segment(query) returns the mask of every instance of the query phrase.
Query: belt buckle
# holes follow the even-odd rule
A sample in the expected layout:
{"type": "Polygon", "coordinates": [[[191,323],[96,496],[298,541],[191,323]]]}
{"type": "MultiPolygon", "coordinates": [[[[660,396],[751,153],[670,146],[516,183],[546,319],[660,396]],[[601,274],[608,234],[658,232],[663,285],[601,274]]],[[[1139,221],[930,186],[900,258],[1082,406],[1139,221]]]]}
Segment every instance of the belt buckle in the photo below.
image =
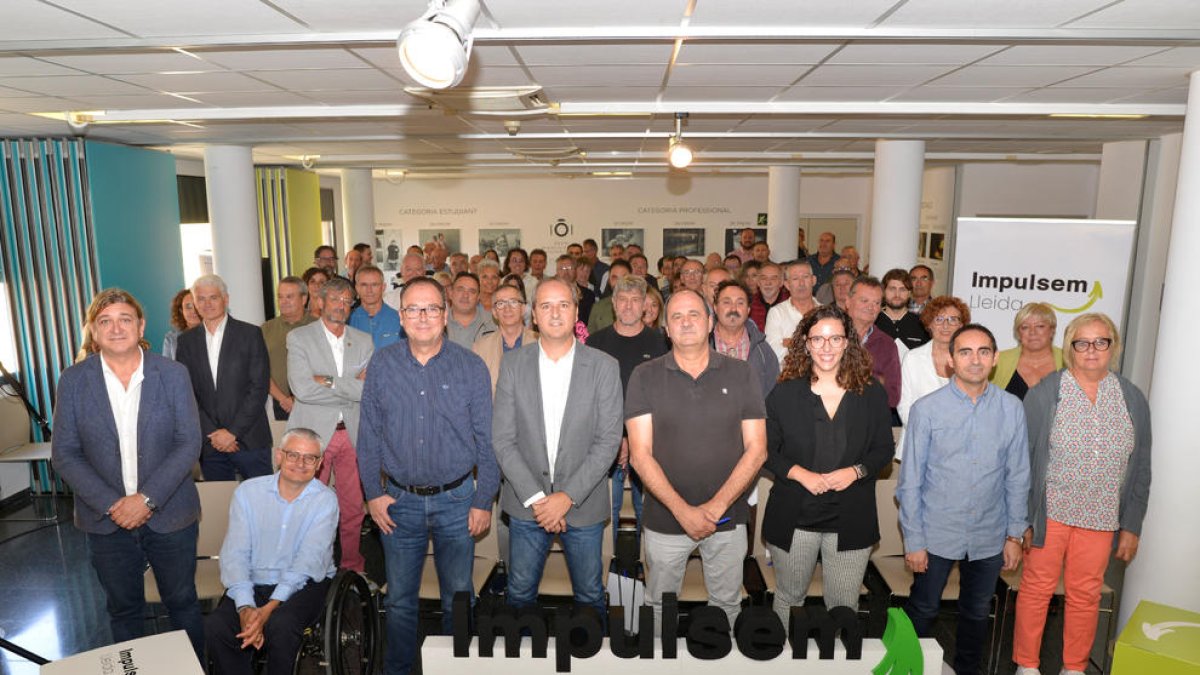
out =
{"type": "Polygon", "coordinates": [[[440,488],[436,486],[412,486],[411,491],[418,496],[430,496],[435,495],[440,492],[440,488]]]}

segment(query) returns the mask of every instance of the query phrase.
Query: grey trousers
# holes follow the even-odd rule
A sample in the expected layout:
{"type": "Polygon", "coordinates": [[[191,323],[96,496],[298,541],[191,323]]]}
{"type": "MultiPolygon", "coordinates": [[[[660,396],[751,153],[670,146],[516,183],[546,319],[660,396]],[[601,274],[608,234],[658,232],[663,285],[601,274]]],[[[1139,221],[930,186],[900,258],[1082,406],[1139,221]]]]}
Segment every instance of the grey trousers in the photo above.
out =
{"type": "Polygon", "coordinates": [[[709,605],[722,609],[727,615],[731,630],[740,611],[743,577],[742,568],[747,549],[747,542],[744,525],[738,525],[734,530],[716,533],[698,542],[683,534],[663,534],[645,528],[643,535],[647,568],[646,599],[653,609],[656,629],[662,631],[662,594],[667,593],[680,593],[688,557],[693,550],[699,547],[709,605]]]}
{"type": "Polygon", "coordinates": [[[872,547],[838,552],[838,535],[834,533],[822,533],[796,529],[793,536],[789,552],[768,544],[776,581],[773,608],[786,627],[789,621],[790,607],[804,605],[819,554],[821,558],[825,606],[829,608],[844,606],[857,609],[860,589],[872,547]]]}

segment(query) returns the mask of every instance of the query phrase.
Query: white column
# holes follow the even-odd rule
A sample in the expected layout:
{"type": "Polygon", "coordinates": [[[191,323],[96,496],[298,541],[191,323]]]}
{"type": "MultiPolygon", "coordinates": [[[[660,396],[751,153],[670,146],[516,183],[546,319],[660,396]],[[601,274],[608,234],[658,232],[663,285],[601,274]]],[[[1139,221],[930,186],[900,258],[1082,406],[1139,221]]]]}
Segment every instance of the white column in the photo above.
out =
{"type": "Polygon", "coordinates": [[[872,219],[868,249],[864,254],[874,276],[881,276],[892,268],[910,269],[915,263],[919,230],[925,147],[924,141],[902,140],[877,140],[876,145],[873,184],[872,219]]]}
{"type": "Polygon", "coordinates": [[[263,286],[261,267],[261,250],[252,148],[239,146],[212,146],[205,149],[205,171],[208,209],[211,223],[215,272],[225,281],[229,290],[229,313],[236,318],[257,325],[264,321],[263,286]]]}
{"type": "Polygon", "coordinates": [[[1146,172],[1148,141],[1114,141],[1103,144],[1094,215],[1098,219],[1121,220],[1137,220],[1142,194],[1143,182],[1146,172]]]}
{"type": "Polygon", "coordinates": [[[1196,562],[1200,557],[1200,529],[1193,520],[1200,509],[1200,490],[1196,490],[1196,476],[1200,474],[1200,455],[1196,446],[1196,407],[1195,386],[1200,370],[1195,338],[1200,332],[1200,312],[1196,311],[1194,266],[1200,255],[1200,193],[1194,188],[1200,181],[1200,71],[1191,74],[1167,263],[1150,402],[1153,420],[1153,480],[1138,553],[1126,572],[1120,608],[1121,625],[1125,622],[1142,599],[1200,612],[1200,575],[1196,571],[1196,562]]]}
{"type": "Polygon", "coordinates": [[[789,261],[795,258],[798,251],[798,235],[800,215],[800,189],[801,171],[799,166],[770,166],[768,176],[768,242],[771,252],[771,258],[776,261],[789,261]]]}
{"type": "Polygon", "coordinates": [[[368,169],[341,169],[341,196],[343,215],[343,230],[344,248],[348,250],[358,243],[368,243],[374,246],[374,204],[372,171],[368,169]]]}

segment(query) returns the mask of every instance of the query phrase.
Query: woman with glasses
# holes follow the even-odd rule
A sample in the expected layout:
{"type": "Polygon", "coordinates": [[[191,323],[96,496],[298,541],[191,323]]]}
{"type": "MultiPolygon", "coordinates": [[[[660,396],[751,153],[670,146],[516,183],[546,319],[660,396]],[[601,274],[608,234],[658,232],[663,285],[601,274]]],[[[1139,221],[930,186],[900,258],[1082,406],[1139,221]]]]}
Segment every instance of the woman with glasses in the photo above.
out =
{"type": "MultiPolygon", "coordinates": [[[[939,296],[927,302],[920,315],[921,322],[931,336],[930,341],[907,352],[903,358],[901,368],[901,396],[897,410],[903,424],[907,425],[909,410],[918,399],[946,385],[952,373],[951,360],[949,348],[951,337],[962,326],[970,322],[970,310],[963,301],[953,296],[939,296]]],[[[903,430],[897,445],[897,460],[901,460],[900,450],[903,446],[903,430]]]]}
{"type": "Polygon", "coordinates": [[[526,304],[525,294],[521,288],[514,283],[505,282],[495,291],[492,304],[492,312],[498,330],[478,338],[473,345],[473,351],[483,359],[491,376],[492,391],[494,395],[501,362],[504,354],[525,345],[534,344],[537,339],[536,333],[525,325],[524,315],[526,304]]]}
{"type": "Polygon", "coordinates": [[[879,540],[874,484],[876,475],[892,460],[891,416],[884,387],[872,376],[870,356],[862,345],[847,314],[835,306],[820,306],[806,315],[794,333],[778,383],[767,398],[767,467],[776,477],[764,511],[763,532],[774,566],[776,585],[773,608],[787,626],[791,606],[803,605],[819,554],[822,562],[825,605],[857,608],[860,588],[873,544],[879,540]]]}
{"type": "Polygon", "coordinates": [[[1013,334],[1019,346],[999,352],[996,366],[991,377],[992,383],[1023,400],[1027,392],[1049,374],[1063,367],[1062,350],[1053,345],[1057,324],[1055,312],[1047,303],[1029,303],[1022,306],[1014,318],[1013,334]]]}
{"type": "Polygon", "coordinates": [[[1017,602],[1013,654],[1020,675],[1036,674],[1049,601],[1062,575],[1065,597],[1062,673],[1072,675],[1086,670],[1095,635],[1103,579],[1110,554],[1127,563],[1136,555],[1142,523],[1146,511],[1151,477],[1151,417],[1146,397],[1132,382],[1110,370],[1120,356],[1121,341],[1112,320],[1102,313],[1088,313],[1071,320],[1064,333],[1064,370],[1048,374],[1024,399],[1031,451],[1030,527],[1024,536],[1025,560],[1017,602]]]}

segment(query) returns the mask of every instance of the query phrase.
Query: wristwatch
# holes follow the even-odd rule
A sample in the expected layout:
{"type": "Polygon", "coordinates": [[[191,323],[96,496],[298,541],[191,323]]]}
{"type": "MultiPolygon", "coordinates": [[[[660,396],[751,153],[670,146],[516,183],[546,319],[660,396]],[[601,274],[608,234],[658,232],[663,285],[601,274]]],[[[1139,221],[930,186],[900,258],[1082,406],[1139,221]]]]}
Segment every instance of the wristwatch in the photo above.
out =
{"type": "Polygon", "coordinates": [[[151,512],[155,512],[157,510],[157,506],[155,502],[148,496],[143,495],[144,499],[144,503],[151,512]]]}

